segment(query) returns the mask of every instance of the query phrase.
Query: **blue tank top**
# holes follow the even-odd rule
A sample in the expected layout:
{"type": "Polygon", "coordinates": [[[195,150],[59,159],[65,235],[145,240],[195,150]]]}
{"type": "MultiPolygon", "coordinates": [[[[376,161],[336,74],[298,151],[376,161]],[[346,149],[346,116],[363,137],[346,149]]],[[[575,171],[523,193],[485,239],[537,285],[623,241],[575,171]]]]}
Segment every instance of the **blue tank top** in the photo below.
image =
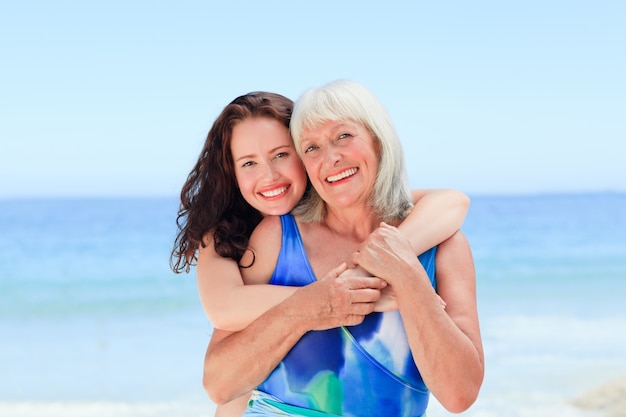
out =
{"type": "MultiPolygon", "coordinates": [[[[320,331],[312,331],[305,334],[263,383],[257,389],[277,398],[285,404],[332,415],[351,416],[422,416],[427,408],[429,393],[413,360],[399,311],[369,314],[360,325],[320,331]]],[[[317,280],[306,255],[302,239],[293,215],[282,215],[281,220],[283,230],[282,245],[276,268],[270,282],[276,285],[301,286],[307,285],[317,280]]],[[[428,274],[434,288],[436,246],[418,257],[428,274]]]]}

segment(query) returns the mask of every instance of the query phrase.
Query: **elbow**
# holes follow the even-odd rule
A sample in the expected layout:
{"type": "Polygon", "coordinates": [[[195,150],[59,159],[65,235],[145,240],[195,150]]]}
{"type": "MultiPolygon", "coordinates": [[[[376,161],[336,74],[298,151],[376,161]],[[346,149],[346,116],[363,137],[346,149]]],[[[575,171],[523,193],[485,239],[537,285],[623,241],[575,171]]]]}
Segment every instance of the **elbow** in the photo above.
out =
{"type": "Polygon", "coordinates": [[[461,229],[461,228],[469,210],[470,204],[470,200],[468,196],[460,191],[456,191],[457,195],[457,203],[456,208],[454,212],[456,217],[452,221],[453,224],[456,220],[458,226],[457,229],[461,229]]]}
{"type": "Polygon", "coordinates": [[[471,390],[467,390],[467,392],[461,393],[453,398],[441,402],[442,406],[448,411],[455,414],[462,413],[469,409],[473,404],[476,400],[478,395],[478,391],[473,393],[471,390]]]}
{"type": "Polygon", "coordinates": [[[232,307],[233,303],[227,302],[222,304],[218,303],[214,303],[214,307],[211,309],[205,309],[206,314],[213,327],[212,328],[229,331],[239,331],[245,328],[248,323],[240,319],[238,312],[233,310],[232,307]]]}
{"type": "Polygon", "coordinates": [[[469,210],[471,200],[470,200],[469,196],[459,191],[460,195],[460,203],[462,206],[466,211],[469,210]]]}
{"type": "Polygon", "coordinates": [[[472,380],[466,380],[464,384],[457,389],[450,392],[445,398],[439,399],[442,406],[448,411],[452,413],[462,413],[466,411],[474,404],[478,397],[482,383],[484,374],[482,372],[479,377],[472,380]]]}
{"type": "Polygon", "coordinates": [[[449,189],[442,192],[445,193],[447,203],[444,210],[442,213],[441,221],[445,221],[445,224],[451,225],[454,231],[460,229],[463,224],[469,210],[470,204],[470,198],[463,192],[456,190],[449,189]]]}
{"type": "Polygon", "coordinates": [[[211,401],[218,405],[222,405],[237,397],[236,393],[232,389],[234,383],[228,379],[228,373],[220,372],[220,369],[215,367],[216,359],[211,357],[211,351],[209,347],[206,354],[203,371],[202,384],[204,389],[211,401]]]}
{"type": "Polygon", "coordinates": [[[457,190],[453,190],[453,191],[456,195],[457,206],[459,210],[460,210],[464,213],[467,213],[469,209],[470,205],[470,199],[468,195],[462,192],[457,190]]]}
{"type": "Polygon", "coordinates": [[[205,391],[213,403],[219,406],[227,403],[234,398],[231,394],[233,394],[227,389],[222,388],[228,385],[221,384],[209,375],[206,371],[203,376],[202,384],[205,391]]]}
{"type": "Polygon", "coordinates": [[[216,311],[211,314],[207,312],[207,316],[213,327],[218,329],[230,331],[232,322],[228,320],[228,316],[221,313],[221,309],[216,309],[216,311]]]}

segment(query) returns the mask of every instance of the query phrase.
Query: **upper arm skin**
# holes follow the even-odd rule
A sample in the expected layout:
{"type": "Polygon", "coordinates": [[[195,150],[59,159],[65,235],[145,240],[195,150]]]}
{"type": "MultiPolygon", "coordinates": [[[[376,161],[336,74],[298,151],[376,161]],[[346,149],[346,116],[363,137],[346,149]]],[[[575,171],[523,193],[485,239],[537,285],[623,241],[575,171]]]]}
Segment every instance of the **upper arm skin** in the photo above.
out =
{"type": "Polygon", "coordinates": [[[249,248],[255,255],[254,261],[250,267],[241,270],[245,285],[256,284],[268,284],[275,269],[282,244],[282,224],[279,216],[266,216],[257,226],[250,237],[249,244],[249,248]]]}
{"type": "Polygon", "coordinates": [[[220,256],[215,251],[212,233],[207,233],[204,239],[207,246],[199,249],[198,260],[196,271],[198,292],[202,305],[207,316],[215,328],[234,331],[242,329],[262,314],[291,295],[296,289],[292,287],[263,285],[244,285],[239,267],[234,260],[220,256]]]}
{"type": "Polygon", "coordinates": [[[416,254],[420,254],[444,241],[450,237],[461,227],[467,214],[470,202],[468,196],[457,190],[444,189],[426,190],[412,190],[414,206],[407,218],[398,226],[398,230],[409,240],[416,254]]]}
{"type": "Polygon", "coordinates": [[[446,312],[457,326],[472,342],[481,358],[483,354],[482,342],[479,327],[479,320],[477,308],[476,277],[474,263],[470,247],[465,235],[459,231],[439,246],[436,258],[437,291],[444,299],[449,300],[446,308],[446,312]]]}

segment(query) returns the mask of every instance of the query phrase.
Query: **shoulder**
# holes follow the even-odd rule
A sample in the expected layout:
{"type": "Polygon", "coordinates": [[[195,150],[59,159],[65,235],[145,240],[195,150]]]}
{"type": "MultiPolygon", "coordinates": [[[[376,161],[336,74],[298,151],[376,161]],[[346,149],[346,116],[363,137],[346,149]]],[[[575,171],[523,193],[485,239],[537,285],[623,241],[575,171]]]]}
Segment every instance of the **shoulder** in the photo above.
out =
{"type": "Polygon", "coordinates": [[[436,258],[437,269],[438,273],[445,271],[474,270],[473,259],[469,243],[464,233],[459,230],[456,232],[449,238],[440,244],[438,246],[436,258]]]}
{"type": "Polygon", "coordinates": [[[281,216],[276,216],[272,215],[270,216],[265,216],[261,221],[256,227],[253,232],[251,236],[251,241],[253,237],[258,239],[260,235],[261,237],[272,236],[276,234],[282,235],[281,216]]]}
{"type": "Polygon", "coordinates": [[[209,231],[203,236],[201,245],[199,245],[197,259],[196,271],[198,276],[209,277],[221,276],[224,268],[238,268],[236,263],[233,259],[219,255],[215,250],[214,237],[213,231],[209,231]]]}
{"type": "Polygon", "coordinates": [[[438,245],[440,251],[448,251],[460,249],[469,249],[469,243],[466,236],[461,230],[457,230],[454,234],[443,242],[438,245]]]}
{"type": "Polygon", "coordinates": [[[249,239],[249,248],[257,252],[262,251],[267,246],[277,245],[280,247],[282,239],[282,224],[280,216],[265,216],[259,224],[257,225],[249,239]]]}
{"type": "Polygon", "coordinates": [[[242,269],[242,274],[246,284],[259,284],[269,282],[276,265],[282,244],[282,228],[280,216],[266,216],[255,229],[250,237],[249,244],[250,253],[255,255],[250,267],[242,269]]]}

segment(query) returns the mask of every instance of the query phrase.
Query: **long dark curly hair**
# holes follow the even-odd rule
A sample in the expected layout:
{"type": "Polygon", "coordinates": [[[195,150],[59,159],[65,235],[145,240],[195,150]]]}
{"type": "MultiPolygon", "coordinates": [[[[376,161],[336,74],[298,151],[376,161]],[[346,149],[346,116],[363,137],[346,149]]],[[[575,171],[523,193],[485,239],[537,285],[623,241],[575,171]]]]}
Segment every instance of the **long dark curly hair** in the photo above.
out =
{"type": "Polygon", "coordinates": [[[238,97],[225,107],[210,129],[201,153],[195,166],[188,176],[181,192],[181,201],[176,222],[178,231],[170,258],[170,266],[175,273],[188,272],[197,262],[197,251],[201,244],[204,248],[203,236],[209,231],[213,230],[215,250],[218,254],[239,262],[247,247],[249,237],[262,218],[262,214],[245,201],[237,184],[230,146],[234,126],[247,118],[256,117],[266,117],[278,120],[288,128],[293,107],[293,101],[281,95],[267,92],[253,92],[238,97]]]}

